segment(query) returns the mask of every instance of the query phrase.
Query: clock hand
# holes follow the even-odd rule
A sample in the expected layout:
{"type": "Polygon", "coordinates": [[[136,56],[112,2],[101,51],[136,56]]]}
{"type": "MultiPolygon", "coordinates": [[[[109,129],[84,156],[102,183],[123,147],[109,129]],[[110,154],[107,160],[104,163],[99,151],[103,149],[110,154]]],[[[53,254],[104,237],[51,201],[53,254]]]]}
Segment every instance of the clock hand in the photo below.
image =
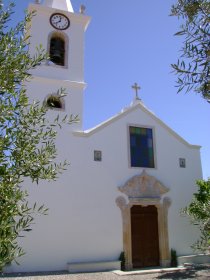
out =
{"type": "Polygon", "coordinates": [[[55,22],[56,24],[60,22],[61,22],[62,18],[61,20],[61,17],[58,18],[60,19],[55,22]]]}

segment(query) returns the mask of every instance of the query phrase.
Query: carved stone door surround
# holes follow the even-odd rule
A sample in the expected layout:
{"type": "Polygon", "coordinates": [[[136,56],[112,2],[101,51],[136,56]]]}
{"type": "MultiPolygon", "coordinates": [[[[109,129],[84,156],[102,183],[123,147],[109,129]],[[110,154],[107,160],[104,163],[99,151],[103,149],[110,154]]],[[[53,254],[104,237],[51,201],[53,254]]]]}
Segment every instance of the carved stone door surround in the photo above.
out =
{"type": "Polygon", "coordinates": [[[121,211],[123,226],[123,248],[125,255],[125,266],[127,270],[132,270],[132,257],[131,234],[131,219],[130,210],[132,206],[137,205],[146,206],[153,205],[157,207],[158,215],[158,227],[160,258],[160,264],[163,268],[169,266],[170,262],[170,256],[168,240],[168,209],[171,204],[171,199],[168,197],[164,197],[162,200],[162,195],[168,192],[170,190],[163,185],[154,177],[147,174],[144,169],[141,174],[133,177],[127,181],[124,185],[118,188],[121,192],[127,196],[128,202],[124,196],[117,197],[116,202],[121,211]]]}

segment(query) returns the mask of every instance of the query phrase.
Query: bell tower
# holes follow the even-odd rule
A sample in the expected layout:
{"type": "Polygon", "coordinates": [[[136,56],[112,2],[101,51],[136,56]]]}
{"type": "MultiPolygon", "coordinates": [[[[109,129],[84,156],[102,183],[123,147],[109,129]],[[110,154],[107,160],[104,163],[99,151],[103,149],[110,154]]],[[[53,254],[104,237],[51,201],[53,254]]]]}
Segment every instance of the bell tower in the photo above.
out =
{"type": "Polygon", "coordinates": [[[65,111],[65,113],[69,115],[71,114],[79,116],[80,122],[74,128],[79,130],[82,129],[83,119],[83,93],[86,85],[84,81],[84,35],[91,18],[83,13],[74,13],[70,0],[36,0],[32,3],[28,7],[29,12],[35,11],[35,15],[32,19],[30,31],[30,42],[29,51],[32,56],[36,53],[36,47],[41,45],[48,54],[48,59],[38,67],[32,71],[33,78],[27,86],[30,98],[44,102],[50,106],[51,103],[47,100],[49,96],[56,95],[58,90],[62,88],[65,89],[66,95],[61,104],[54,104],[55,106],[48,109],[65,111]]]}

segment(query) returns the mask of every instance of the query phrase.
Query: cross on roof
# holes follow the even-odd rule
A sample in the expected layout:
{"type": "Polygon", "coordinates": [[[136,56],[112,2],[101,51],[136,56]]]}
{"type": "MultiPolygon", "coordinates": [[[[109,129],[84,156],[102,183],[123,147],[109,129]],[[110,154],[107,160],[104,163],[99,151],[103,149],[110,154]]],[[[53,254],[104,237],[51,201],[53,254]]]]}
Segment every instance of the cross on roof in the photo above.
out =
{"type": "Polygon", "coordinates": [[[137,83],[134,83],[134,85],[132,87],[133,90],[134,88],[136,96],[135,97],[136,100],[140,100],[139,95],[138,97],[138,92],[141,88],[140,85],[139,87],[137,83]]]}

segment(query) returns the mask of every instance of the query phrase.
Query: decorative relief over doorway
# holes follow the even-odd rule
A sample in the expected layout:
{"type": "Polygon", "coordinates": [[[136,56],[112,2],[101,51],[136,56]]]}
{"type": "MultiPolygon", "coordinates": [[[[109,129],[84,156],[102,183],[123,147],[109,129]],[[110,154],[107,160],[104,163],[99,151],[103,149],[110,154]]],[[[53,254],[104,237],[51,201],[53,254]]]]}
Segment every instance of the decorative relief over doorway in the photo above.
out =
{"type": "Polygon", "coordinates": [[[117,206],[120,208],[122,216],[123,228],[123,244],[126,260],[126,269],[133,269],[132,250],[132,243],[131,220],[131,208],[134,206],[141,206],[145,207],[150,206],[155,206],[157,209],[158,237],[159,243],[159,260],[161,266],[169,266],[170,262],[170,257],[168,241],[168,209],[171,203],[170,197],[164,197],[162,200],[162,196],[170,190],[162,184],[154,177],[147,174],[145,169],[141,174],[133,177],[129,180],[122,186],[117,189],[127,196],[127,201],[124,196],[117,197],[116,202],[117,206]]]}

